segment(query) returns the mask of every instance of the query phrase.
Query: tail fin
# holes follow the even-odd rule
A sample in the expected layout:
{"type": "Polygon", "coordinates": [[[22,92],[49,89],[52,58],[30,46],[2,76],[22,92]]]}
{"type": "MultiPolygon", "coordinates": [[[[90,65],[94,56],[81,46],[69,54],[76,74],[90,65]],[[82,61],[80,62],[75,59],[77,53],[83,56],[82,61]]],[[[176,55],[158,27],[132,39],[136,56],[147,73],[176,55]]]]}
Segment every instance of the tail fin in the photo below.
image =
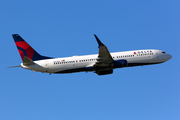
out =
{"type": "Polygon", "coordinates": [[[22,59],[23,62],[24,58],[24,57],[28,57],[29,59],[33,61],[47,59],[51,59],[51,57],[49,57],[43,56],[38,53],[25,41],[17,34],[14,34],[12,35],[16,45],[18,49],[20,55],[22,59]]]}

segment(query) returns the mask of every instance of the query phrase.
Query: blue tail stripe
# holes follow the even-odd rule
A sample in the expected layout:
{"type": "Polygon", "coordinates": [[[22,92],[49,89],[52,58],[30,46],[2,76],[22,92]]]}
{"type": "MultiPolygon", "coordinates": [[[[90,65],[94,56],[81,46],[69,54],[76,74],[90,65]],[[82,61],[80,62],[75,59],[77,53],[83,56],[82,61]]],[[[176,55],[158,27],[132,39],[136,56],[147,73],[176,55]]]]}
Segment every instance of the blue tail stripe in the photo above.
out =
{"type": "Polygon", "coordinates": [[[52,57],[49,57],[43,56],[39,54],[35,51],[34,52],[32,60],[33,60],[33,61],[46,59],[52,59],[52,57]]]}

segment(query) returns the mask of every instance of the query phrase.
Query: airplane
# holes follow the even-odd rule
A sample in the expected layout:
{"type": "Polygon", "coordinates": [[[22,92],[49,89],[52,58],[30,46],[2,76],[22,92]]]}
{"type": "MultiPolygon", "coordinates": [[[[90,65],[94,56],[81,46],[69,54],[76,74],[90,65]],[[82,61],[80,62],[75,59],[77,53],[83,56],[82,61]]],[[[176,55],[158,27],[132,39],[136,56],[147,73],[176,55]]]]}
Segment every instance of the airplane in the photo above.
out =
{"type": "Polygon", "coordinates": [[[110,53],[108,49],[100,40],[94,33],[94,35],[98,44],[99,52],[99,54],[77,56],[58,58],[54,58],[40,55],[40,54],[33,49],[21,36],[17,34],[12,34],[12,36],[14,40],[18,50],[23,62],[18,66],[13,66],[9,68],[17,67],[21,67],[25,69],[31,70],[35,72],[40,72],[44,73],[57,74],[71,73],[80,72],[93,72],[99,75],[105,75],[112,74],[114,69],[119,68],[148,65],[157,64],[165,62],[172,58],[172,56],[163,51],[154,49],[150,49],[136,50],[121,52],[116,52],[110,53]]]}

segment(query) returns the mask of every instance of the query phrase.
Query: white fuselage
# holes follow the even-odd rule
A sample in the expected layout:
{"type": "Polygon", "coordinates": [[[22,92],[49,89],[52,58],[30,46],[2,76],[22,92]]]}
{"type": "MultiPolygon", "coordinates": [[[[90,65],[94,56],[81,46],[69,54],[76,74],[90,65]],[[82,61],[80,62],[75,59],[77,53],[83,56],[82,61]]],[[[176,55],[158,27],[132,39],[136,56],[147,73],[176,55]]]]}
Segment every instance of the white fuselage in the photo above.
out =
{"type": "MultiPolygon", "coordinates": [[[[95,71],[95,68],[94,70],[93,65],[97,62],[98,54],[96,54],[92,55],[76,56],[70,57],[58,58],[42,60],[34,61],[36,63],[33,65],[29,65],[27,66],[23,65],[23,63],[20,65],[24,68],[27,69],[34,71],[50,73],[67,73],[80,72],[84,71],[86,72],[91,71],[95,71]]],[[[146,50],[136,50],[132,51],[118,52],[110,53],[114,61],[121,60],[127,60],[128,64],[127,68],[128,67],[133,66],[139,66],[152,64],[156,64],[164,62],[170,59],[171,59],[172,56],[160,50],[148,49],[146,50]]],[[[115,67],[116,68],[111,68],[113,69],[117,68],[115,67]]]]}

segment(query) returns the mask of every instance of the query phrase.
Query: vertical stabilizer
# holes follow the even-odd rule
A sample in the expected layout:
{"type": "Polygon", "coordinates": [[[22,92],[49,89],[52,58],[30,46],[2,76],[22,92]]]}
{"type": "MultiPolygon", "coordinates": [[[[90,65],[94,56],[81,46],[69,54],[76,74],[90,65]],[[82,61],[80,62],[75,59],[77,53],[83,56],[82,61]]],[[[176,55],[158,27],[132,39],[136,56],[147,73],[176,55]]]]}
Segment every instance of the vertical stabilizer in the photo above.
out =
{"type": "Polygon", "coordinates": [[[49,57],[43,56],[36,52],[26,41],[17,34],[14,34],[12,35],[16,45],[18,49],[20,55],[22,59],[23,62],[24,57],[28,57],[29,59],[33,61],[47,59],[51,59],[51,57],[49,57]]]}

